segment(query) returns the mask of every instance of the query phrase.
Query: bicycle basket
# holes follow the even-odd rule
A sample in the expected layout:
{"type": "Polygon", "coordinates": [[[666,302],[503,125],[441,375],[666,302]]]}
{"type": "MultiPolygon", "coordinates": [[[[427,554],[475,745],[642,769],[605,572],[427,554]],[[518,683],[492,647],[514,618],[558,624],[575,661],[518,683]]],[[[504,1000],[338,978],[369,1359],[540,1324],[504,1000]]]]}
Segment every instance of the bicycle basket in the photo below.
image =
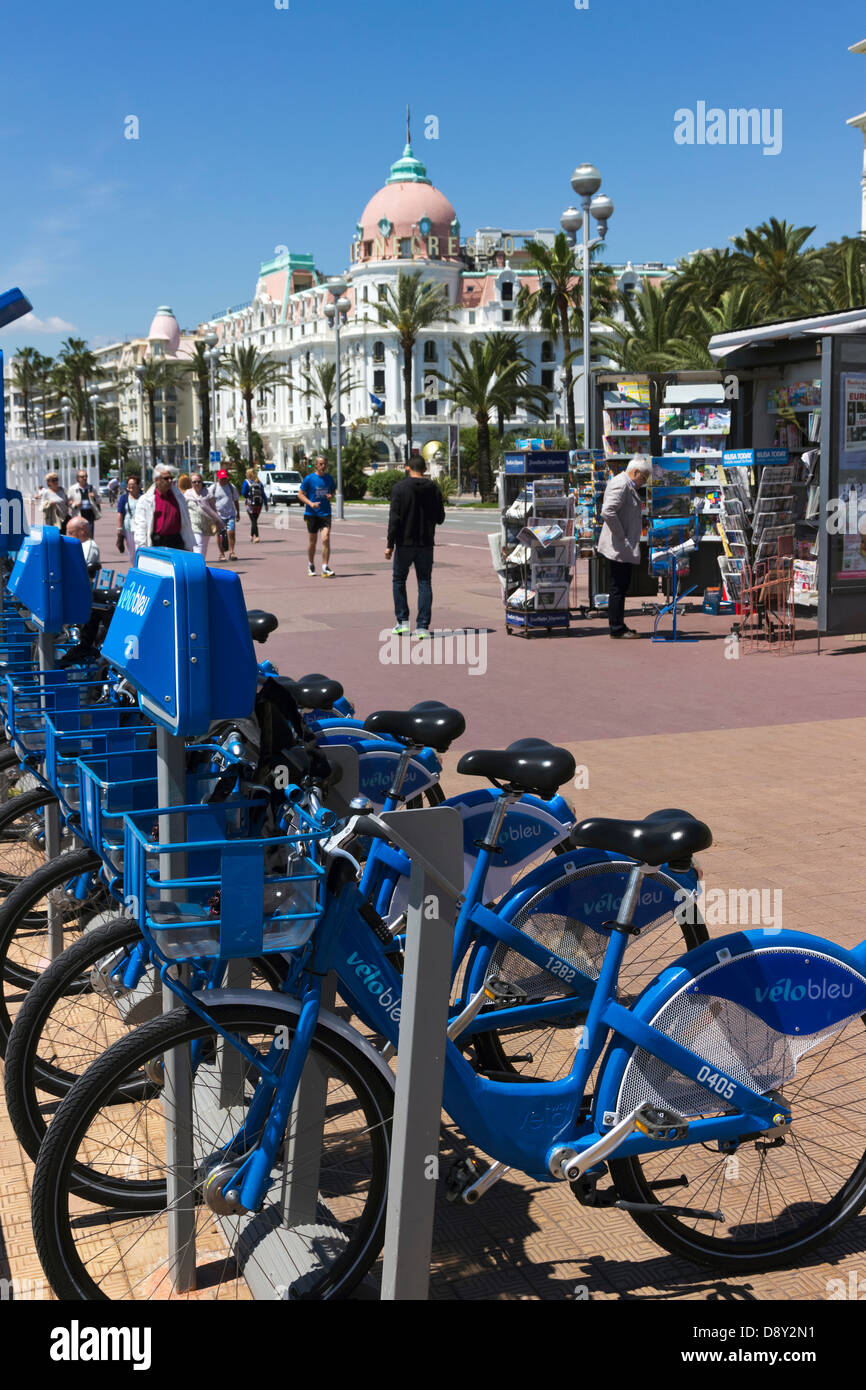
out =
{"type": "Polygon", "coordinates": [[[308,941],[324,908],[324,866],[311,857],[310,844],[332,832],[255,838],[251,821],[257,809],[248,802],[230,801],[205,805],[190,805],[125,817],[125,868],[127,892],[132,894],[142,932],[161,956],[173,961],[209,958],[242,959],[300,948],[308,941]],[[186,838],[167,844],[159,844],[159,828],[170,817],[186,820],[186,838]]]}

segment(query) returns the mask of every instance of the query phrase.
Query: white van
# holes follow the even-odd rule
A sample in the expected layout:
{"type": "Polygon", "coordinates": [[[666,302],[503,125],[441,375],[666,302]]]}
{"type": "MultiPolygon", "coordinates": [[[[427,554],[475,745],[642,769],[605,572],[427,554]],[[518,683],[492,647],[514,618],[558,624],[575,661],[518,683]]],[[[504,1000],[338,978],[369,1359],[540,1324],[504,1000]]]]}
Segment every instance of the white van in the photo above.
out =
{"type": "Polygon", "coordinates": [[[302,476],[300,472],[292,470],[263,470],[257,475],[264,488],[269,504],[274,505],[282,503],[289,505],[294,503],[301,505],[298,493],[302,484],[302,476]]]}

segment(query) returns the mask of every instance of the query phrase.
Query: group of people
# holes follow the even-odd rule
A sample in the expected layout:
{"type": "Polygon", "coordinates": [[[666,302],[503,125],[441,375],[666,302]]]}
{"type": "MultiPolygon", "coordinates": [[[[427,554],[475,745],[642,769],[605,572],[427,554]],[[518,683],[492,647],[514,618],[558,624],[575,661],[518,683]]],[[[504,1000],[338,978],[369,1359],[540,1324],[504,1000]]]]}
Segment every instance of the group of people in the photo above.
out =
{"type": "MultiPolygon", "coordinates": [[[[254,470],[249,468],[240,494],[225,469],[218,470],[215,482],[208,488],[199,472],[177,476],[174,469],[161,463],[154,469],[152,486],[143,493],[138,475],[130,475],[116,502],[118,551],[134,563],[136,548],[153,545],[194,552],[206,559],[211,536],[217,537],[220,560],[236,561],[236,531],[242,499],[250,521],[252,544],[259,544],[258,521],[262,510],[268,507],[267,496],[254,470]]],[[[413,567],[418,581],[417,638],[429,638],[432,609],[432,576],[435,528],[446,519],[441,489],[426,475],[426,462],[420,454],[412,453],[404,479],[393,488],[384,558],[394,561],[392,582],[397,635],[410,633],[406,583],[413,567]]],[[[99,552],[93,539],[93,526],[101,511],[98,493],[82,470],[67,495],[56,473],[47,474],[41,500],[43,522],[82,540],[89,568],[99,569],[99,552]]],[[[308,536],[308,576],[316,576],[316,550],[321,536],[323,578],[336,577],[331,565],[331,505],[337,489],[325,457],[320,456],[299,490],[308,536]]]]}

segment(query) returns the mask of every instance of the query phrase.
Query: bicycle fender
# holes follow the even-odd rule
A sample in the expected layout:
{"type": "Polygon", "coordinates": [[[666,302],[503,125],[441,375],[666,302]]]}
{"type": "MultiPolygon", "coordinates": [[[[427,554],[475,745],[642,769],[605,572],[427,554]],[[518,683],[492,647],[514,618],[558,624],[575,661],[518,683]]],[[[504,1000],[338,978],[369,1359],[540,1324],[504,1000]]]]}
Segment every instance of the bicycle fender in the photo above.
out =
{"type": "MultiPolygon", "coordinates": [[[[737,932],[708,942],[680,957],[651,981],[631,1009],[635,1016],[705,1058],[709,1067],[764,1093],[778,1088],[795,1076],[799,1057],[866,1011],[866,974],[862,955],[814,935],[784,930],[737,932]]],[[[711,1103],[708,1090],[678,1075],[619,1035],[614,1035],[603,1058],[597,1092],[597,1115],[621,1118],[644,1100],[688,1114],[703,1114],[711,1103]]]]}
{"type": "MultiPolygon", "coordinates": [[[[295,1018],[299,1017],[303,1002],[283,994],[252,989],[231,988],[217,990],[195,991],[195,997],[205,1011],[210,1007],[222,1004],[266,1005],[270,1008],[276,1008],[295,1018]]],[[[395,1083],[395,1075],[377,1050],[353,1027],[330,1010],[323,1007],[319,1013],[318,1023],[337,1033],[358,1050],[365,1054],[393,1090],[395,1083]]]]}
{"type": "MultiPolygon", "coordinates": [[[[616,853],[584,848],[577,848],[540,866],[523,877],[497,904],[496,910],[512,921],[535,895],[543,891],[551,896],[544,909],[577,917],[591,925],[599,925],[616,917],[633,862],[616,853]],[[592,892],[582,901],[577,897],[575,875],[579,870],[593,865],[604,866],[611,863],[622,863],[622,873],[614,875],[607,893],[592,892]]],[[[693,868],[684,873],[663,866],[659,874],[647,877],[643,883],[640,901],[633,920],[635,926],[645,926],[657,919],[665,910],[680,911],[697,902],[701,891],[697,873],[693,868]]]]}

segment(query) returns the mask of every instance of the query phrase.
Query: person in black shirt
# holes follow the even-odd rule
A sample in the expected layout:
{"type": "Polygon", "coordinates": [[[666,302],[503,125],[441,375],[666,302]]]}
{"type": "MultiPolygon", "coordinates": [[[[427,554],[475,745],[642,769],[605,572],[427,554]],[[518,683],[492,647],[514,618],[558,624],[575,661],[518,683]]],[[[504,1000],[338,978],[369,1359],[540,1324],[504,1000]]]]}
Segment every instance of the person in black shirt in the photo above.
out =
{"type": "Polygon", "coordinates": [[[393,593],[396,621],[393,632],[396,636],[409,633],[409,605],[406,583],[410,570],[414,567],[418,583],[418,616],[415,637],[423,639],[429,638],[432,612],[432,575],[435,527],[446,520],[442,494],[437,484],[425,476],[426,462],[421,455],[412,455],[407,476],[392,489],[385,558],[390,560],[393,555],[393,593]]]}

